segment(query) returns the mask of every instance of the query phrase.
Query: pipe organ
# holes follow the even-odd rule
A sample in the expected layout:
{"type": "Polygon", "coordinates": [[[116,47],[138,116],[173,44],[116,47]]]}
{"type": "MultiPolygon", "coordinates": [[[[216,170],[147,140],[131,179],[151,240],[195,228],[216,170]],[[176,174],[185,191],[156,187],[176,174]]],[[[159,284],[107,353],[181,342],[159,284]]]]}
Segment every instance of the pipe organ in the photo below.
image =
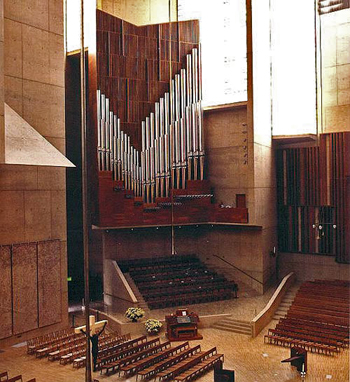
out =
{"type": "Polygon", "coordinates": [[[96,185],[98,203],[95,223],[101,227],[140,226],[176,223],[207,222],[224,221],[245,223],[249,220],[245,201],[235,208],[225,209],[214,203],[209,181],[205,179],[205,159],[202,98],[201,48],[199,42],[199,24],[197,20],[148,25],[139,27],[97,9],[96,55],[89,54],[89,105],[91,109],[95,146],[91,152],[96,159],[97,180],[96,185]]]}
{"type": "Polygon", "coordinates": [[[199,49],[193,47],[192,52],[186,55],[186,69],[182,69],[169,83],[170,91],[165,93],[154,105],[154,110],[141,123],[142,139],[141,150],[137,150],[131,143],[130,136],[121,129],[120,119],[110,108],[110,99],[98,89],[97,94],[97,127],[98,137],[97,154],[99,171],[112,171],[114,181],[122,181],[125,189],[132,190],[135,196],[141,196],[146,203],[153,203],[157,197],[168,197],[171,189],[186,189],[186,180],[204,180],[204,147],[201,98],[201,85],[199,49]]]}

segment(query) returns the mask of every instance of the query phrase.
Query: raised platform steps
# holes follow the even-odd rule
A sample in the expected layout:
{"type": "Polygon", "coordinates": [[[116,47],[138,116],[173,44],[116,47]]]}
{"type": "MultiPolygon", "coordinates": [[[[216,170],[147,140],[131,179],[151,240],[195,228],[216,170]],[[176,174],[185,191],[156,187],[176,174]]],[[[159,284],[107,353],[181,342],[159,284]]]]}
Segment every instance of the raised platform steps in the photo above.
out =
{"type": "Polygon", "coordinates": [[[252,334],[251,323],[247,321],[238,320],[228,317],[216,323],[211,326],[212,328],[236,333],[243,334],[251,336],[252,334]]]}

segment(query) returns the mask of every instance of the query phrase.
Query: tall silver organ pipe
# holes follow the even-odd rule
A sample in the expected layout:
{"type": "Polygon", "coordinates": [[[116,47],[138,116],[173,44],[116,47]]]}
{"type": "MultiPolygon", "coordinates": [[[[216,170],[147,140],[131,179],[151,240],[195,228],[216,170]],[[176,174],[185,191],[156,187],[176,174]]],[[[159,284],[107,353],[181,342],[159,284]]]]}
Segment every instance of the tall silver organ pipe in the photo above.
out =
{"type": "Polygon", "coordinates": [[[201,47],[199,46],[186,55],[186,67],[177,74],[170,81],[170,89],[155,104],[154,111],[141,122],[141,148],[139,152],[131,143],[130,136],[121,130],[121,122],[111,109],[111,102],[101,91],[97,89],[97,153],[98,167],[100,171],[111,171],[114,181],[122,181],[125,189],[132,191],[135,196],[141,196],[146,203],[154,203],[157,197],[169,197],[171,188],[185,188],[188,180],[202,180],[204,176],[204,140],[203,133],[202,90],[201,47]]]}

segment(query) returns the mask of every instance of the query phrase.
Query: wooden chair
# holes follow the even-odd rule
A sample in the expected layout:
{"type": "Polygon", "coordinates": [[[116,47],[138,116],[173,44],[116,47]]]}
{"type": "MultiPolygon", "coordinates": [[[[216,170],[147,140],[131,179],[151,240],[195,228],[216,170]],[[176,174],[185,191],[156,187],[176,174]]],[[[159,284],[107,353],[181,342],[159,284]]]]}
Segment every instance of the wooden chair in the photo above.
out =
{"type": "Polygon", "coordinates": [[[16,376],[7,380],[7,382],[16,382],[18,381],[23,382],[22,377],[22,375],[17,375],[19,376],[16,376]]]}
{"type": "Polygon", "coordinates": [[[1,372],[0,375],[0,380],[1,382],[4,381],[8,381],[8,373],[6,370],[5,372],[1,372]]]}

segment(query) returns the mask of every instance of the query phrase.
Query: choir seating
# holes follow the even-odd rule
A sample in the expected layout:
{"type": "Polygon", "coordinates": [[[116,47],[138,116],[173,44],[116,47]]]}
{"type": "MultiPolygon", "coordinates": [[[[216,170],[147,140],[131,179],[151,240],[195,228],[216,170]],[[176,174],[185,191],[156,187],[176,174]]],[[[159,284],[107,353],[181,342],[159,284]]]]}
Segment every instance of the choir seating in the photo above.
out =
{"type": "Polygon", "coordinates": [[[119,261],[118,264],[124,273],[129,273],[149,307],[151,309],[156,309],[175,306],[188,305],[228,299],[232,298],[236,296],[237,284],[209,269],[194,255],[178,255],[174,256],[119,261]]]}
{"type": "Polygon", "coordinates": [[[337,280],[316,280],[306,282],[301,285],[292,304],[285,317],[280,319],[275,329],[269,329],[267,334],[264,338],[265,343],[273,344],[288,347],[296,346],[304,348],[308,351],[328,355],[334,355],[338,353],[343,349],[349,347],[349,323],[350,313],[349,302],[350,282],[337,280]]]}

